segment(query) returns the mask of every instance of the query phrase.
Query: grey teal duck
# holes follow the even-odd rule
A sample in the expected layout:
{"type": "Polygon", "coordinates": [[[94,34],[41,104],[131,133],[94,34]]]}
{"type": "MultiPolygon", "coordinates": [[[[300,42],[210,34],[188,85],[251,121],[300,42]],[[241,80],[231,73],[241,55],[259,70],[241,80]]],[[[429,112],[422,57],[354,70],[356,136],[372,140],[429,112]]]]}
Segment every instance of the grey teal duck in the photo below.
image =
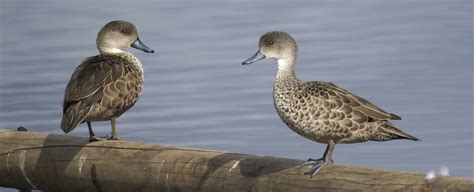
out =
{"type": "Polygon", "coordinates": [[[154,51],[141,42],[138,36],[137,29],[132,23],[124,21],[111,21],[102,28],[99,33],[96,41],[100,54],[95,56],[89,57],[82,61],[80,65],[74,71],[66,88],[63,103],[63,114],[61,124],[62,130],[66,133],[71,131],[80,124],[86,122],[89,129],[90,141],[104,140],[104,138],[96,137],[91,126],[91,121],[106,121],[110,120],[112,129],[110,137],[106,138],[114,140],[118,139],[116,129],[115,120],[119,117],[136,103],[142,91],[144,78],[142,65],[138,59],[131,53],[122,50],[131,47],[141,50],[148,53],[154,53],[154,51]]]}
{"type": "Polygon", "coordinates": [[[393,125],[389,120],[401,120],[399,116],[387,112],[364,99],[330,82],[320,81],[313,81],[307,82],[299,80],[296,75],[294,69],[298,49],[295,41],[287,32],[269,32],[261,36],[259,43],[259,50],[251,57],[242,63],[244,66],[266,58],[271,58],[276,60],[278,65],[278,70],[275,81],[273,94],[274,104],[278,114],[282,120],[289,128],[305,138],[321,143],[327,144],[327,147],[322,158],[318,159],[310,159],[304,164],[313,166],[305,173],[313,176],[319,172],[325,166],[333,163],[332,155],[334,148],[337,143],[355,143],[369,141],[384,141],[398,139],[407,139],[416,141],[418,139],[404,132],[393,125]]]}

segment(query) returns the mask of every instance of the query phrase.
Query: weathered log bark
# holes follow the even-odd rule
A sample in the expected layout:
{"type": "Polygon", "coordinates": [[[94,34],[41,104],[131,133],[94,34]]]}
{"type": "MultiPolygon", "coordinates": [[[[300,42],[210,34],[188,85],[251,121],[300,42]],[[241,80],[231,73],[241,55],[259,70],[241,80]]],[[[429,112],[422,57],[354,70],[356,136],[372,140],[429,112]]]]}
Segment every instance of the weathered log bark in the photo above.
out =
{"type": "Polygon", "coordinates": [[[228,191],[352,191],[472,191],[474,187],[474,180],[455,177],[440,177],[430,182],[425,181],[424,174],[401,172],[336,165],[324,168],[320,173],[312,178],[302,173],[309,167],[300,167],[303,161],[290,159],[229,153],[225,152],[147,144],[125,141],[104,141],[89,143],[87,138],[32,132],[20,132],[0,129],[0,186],[8,187],[42,189],[50,191],[228,191]]]}

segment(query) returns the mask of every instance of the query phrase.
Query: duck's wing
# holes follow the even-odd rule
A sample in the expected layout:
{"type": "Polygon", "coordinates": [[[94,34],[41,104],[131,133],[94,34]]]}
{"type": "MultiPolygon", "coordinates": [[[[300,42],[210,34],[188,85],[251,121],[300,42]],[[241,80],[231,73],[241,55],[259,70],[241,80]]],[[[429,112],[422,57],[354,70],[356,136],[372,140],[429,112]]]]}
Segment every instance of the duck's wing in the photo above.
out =
{"type": "Polygon", "coordinates": [[[394,114],[387,112],[379,107],[373,104],[365,99],[350,92],[344,89],[339,87],[333,83],[329,82],[310,82],[315,86],[319,86],[322,91],[326,93],[326,96],[332,99],[338,100],[345,104],[349,106],[354,110],[359,112],[366,116],[368,121],[379,120],[400,120],[401,118],[394,114]]]}
{"type": "Polygon", "coordinates": [[[340,97],[343,102],[349,105],[354,109],[359,111],[366,115],[370,118],[378,120],[401,120],[401,117],[398,116],[394,114],[387,112],[379,107],[375,105],[363,98],[348,91],[344,89],[339,87],[333,83],[329,82],[325,82],[328,86],[328,88],[336,93],[338,97],[340,97]]]}
{"type": "MultiPolygon", "coordinates": [[[[402,131],[390,123],[388,120],[401,120],[399,116],[387,112],[364,99],[356,95],[329,82],[307,82],[303,84],[304,89],[303,93],[310,94],[310,98],[314,101],[313,105],[316,107],[315,112],[318,116],[318,120],[323,122],[325,128],[330,129],[324,134],[329,138],[335,139],[337,142],[348,143],[367,141],[367,140],[382,141],[396,139],[408,139],[416,141],[417,138],[402,131]]],[[[307,98],[308,96],[303,96],[307,98]]]]}
{"type": "MultiPolygon", "coordinates": [[[[90,57],[81,62],[81,63],[76,69],[73,73],[69,82],[66,88],[64,100],[66,102],[83,100],[84,99],[91,96],[106,85],[110,83],[115,81],[124,75],[125,69],[124,71],[123,59],[119,57],[109,56],[93,56],[95,57],[90,57]]],[[[68,108],[67,107],[66,103],[64,103],[64,107],[68,108]]]]}
{"type": "Polygon", "coordinates": [[[61,125],[62,129],[66,132],[72,131],[76,126],[84,120],[91,106],[100,101],[103,97],[103,88],[107,85],[118,80],[121,77],[125,75],[126,71],[124,68],[124,61],[122,58],[114,56],[99,56],[101,55],[87,58],[79,65],[73,73],[69,82],[66,88],[63,104],[63,117],[61,125]]]}

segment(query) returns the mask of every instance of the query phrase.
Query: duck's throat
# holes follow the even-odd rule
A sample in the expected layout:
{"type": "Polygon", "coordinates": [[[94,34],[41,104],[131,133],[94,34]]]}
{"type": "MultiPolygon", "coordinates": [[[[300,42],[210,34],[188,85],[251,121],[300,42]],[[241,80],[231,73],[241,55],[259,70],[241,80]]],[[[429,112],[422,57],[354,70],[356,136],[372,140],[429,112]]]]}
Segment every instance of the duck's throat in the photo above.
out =
{"type": "Polygon", "coordinates": [[[104,47],[103,48],[99,48],[99,50],[101,53],[102,54],[108,54],[110,55],[123,53],[126,52],[118,48],[114,48],[104,47]]]}
{"type": "Polygon", "coordinates": [[[285,59],[279,59],[277,60],[278,66],[277,79],[298,80],[297,79],[295,72],[294,65],[295,64],[294,60],[290,61],[285,59]]]}

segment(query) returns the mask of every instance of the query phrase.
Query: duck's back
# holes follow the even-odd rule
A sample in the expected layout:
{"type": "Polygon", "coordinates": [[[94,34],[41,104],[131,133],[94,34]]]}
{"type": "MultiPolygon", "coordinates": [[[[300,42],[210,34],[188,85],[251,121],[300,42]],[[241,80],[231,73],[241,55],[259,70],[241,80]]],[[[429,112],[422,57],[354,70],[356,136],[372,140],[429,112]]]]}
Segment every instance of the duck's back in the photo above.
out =
{"type": "Polygon", "coordinates": [[[322,143],[326,143],[330,140],[340,143],[352,143],[370,140],[380,141],[396,139],[417,139],[403,132],[391,124],[388,120],[397,120],[401,118],[385,111],[366,100],[341,88],[330,82],[320,82],[318,81],[306,82],[295,81],[294,83],[280,83],[276,82],[274,93],[275,106],[281,118],[292,130],[309,139],[322,143]]]}
{"type": "Polygon", "coordinates": [[[78,124],[88,121],[94,121],[109,120],[113,117],[118,117],[135,104],[139,97],[143,86],[143,72],[140,62],[131,53],[122,53],[114,55],[99,55],[87,58],[76,68],[66,88],[63,106],[63,116],[61,124],[62,129],[66,132],[72,131],[78,124]]]}

